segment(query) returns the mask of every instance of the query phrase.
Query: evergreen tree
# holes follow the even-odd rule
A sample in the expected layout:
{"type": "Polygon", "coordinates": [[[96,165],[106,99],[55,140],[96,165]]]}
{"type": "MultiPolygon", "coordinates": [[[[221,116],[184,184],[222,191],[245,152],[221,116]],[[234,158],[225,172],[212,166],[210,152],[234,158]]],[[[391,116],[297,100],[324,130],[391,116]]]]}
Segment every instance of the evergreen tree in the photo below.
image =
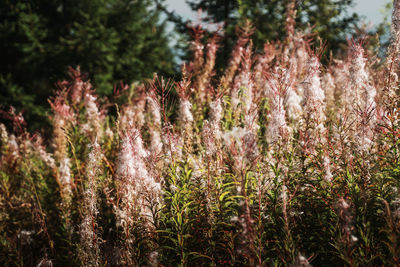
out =
{"type": "Polygon", "coordinates": [[[55,0],[9,1],[0,1],[0,47],[4,53],[0,64],[0,104],[4,110],[9,105],[13,105],[19,110],[24,109],[29,111],[26,115],[30,125],[35,124],[33,128],[38,128],[46,117],[47,106],[47,99],[55,88],[55,81],[65,78],[68,66],[81,66],[81,70],[88,73],[99,94],[106,95],[112,93],[114,84],[120,81],[127,83],[149,77],[155,72],[167,75],[173,74],[175,70],[172,51],[168,45],[169,41],[165,32],[165,24],[160,22],[160,13],[154,6],[152,0],[55,0]]]}
{"type": "MultiPolygon", "coordinates": [[[[286,37],[285,27],[287,0],[185,0],[193,10],[201,9],[205,10],[208,14],[207,20],[211,22],[225,22],[225,38],[222,51],[222,56],[225,61],[229,56],[235,37],[234,30],[236,26],[246,19],[251,21],[254,26],[255,30],[253,37],[253,42],[256,49],[262,50],[265,42],[269,40],[281,40],[286,37]]],[[[296,20],[296,28],[304,30],[307,28],[311,28],[313,32],[329,45],[328,50],[338,51],[346,43],[346,39],[355,29],[355,25],[359,19],[356,14],[349,15],[346,10],[352,5],[353,0],[305,0],[296,2],[297,11],[296,20]]]]}

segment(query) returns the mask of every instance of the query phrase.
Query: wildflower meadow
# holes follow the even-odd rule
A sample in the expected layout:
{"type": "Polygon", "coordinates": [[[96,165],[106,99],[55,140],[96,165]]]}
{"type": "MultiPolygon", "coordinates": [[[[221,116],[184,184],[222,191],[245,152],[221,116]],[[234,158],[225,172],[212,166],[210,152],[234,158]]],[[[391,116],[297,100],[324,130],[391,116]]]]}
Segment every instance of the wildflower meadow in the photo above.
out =
{"type": "Polygon", "coordinates": [[[70,80],[58,81],[54,96],[48,100],[52,110],[50,137],[28,132],[23,116],[12,108],[8,109],[9,124],[0,124],[0,265],[5,266],[400,266],[400,19],[400,1],[394,1],[390,43],[384,58],[365,48],[362,39],[352,38],[345,54],[335,55],[327,62],[322,62],[323,48],[310,43],[308,33],[296,30],[293,7],[286,15],[286,40],[266,43],[262,52],[254,51],[250,37],[253,32],[252,24],[245,22],[237,31],[238,39],[226,68],[221,73],[215,69],[216,53],[220,44],[218,34],[205,39],[200,28],[193,29],[192,60],[182,64],[182,76],[176,81],[157,76],[144,83],[122,84],[115,87],[113,97],[99,98],[82,68],[70,68],[70,80]]]}

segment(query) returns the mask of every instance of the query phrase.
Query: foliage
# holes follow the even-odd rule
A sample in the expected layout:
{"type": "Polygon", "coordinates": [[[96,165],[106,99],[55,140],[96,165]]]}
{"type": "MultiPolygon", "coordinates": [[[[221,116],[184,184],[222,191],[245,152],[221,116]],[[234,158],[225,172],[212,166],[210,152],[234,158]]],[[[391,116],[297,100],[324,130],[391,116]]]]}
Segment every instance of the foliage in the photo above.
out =
{"type": "MultiPolygon", "coordinates": [[[[297,29],[285,43],[278,41],[267,44],[263,53],[255,53],[252,46],[250,25],[238,30],[240,34],[227,67],[219,79],[215,78],[214,66],[218,38],[211,38],[205,44],[198,28],[192,46],[195,57],[183,65],[181,79],[175,82],[154,76],[148,84],[121,85],[111,99],[102,100],[79,69],[70,69],[70,80],[58,83],[59,90],[49,101],[52,111],[52,138],[46,143],[39,134],[31,134],[26,130],[23,116],[12,108],[7,114],[12,130],[0,123],[0,264],[6,266],[22,265],[39,266],[289,266],[399,266],[400,210],[400,151],[399,80],[400,20],[393,20],[391,41],[385,62],[371,61],[377,55],[363,49],[362,42],[350,42],[345,56],[340,55],[324,69],[319,58],[307,41],[307,34],[297,29]],[[118,116],[108,115],[112,108],[118,116]]],[[[394,16],[400,15],[400,1],[396,1],[394,16]]]]}
{"type": "Polygon", "coordinates": [[[19,110],[24,110],[31,127],[36,128],[43,125],[43,120],[47,120],[47,99],[52,93],[56,81],[64,79],[68,66],[80,66],[91,75],[90,77],[99,94],[104,96],[111,95],[115,84],[121,81],[129,83],[151,77],[154,71],[164,75],[172,75],[175,70],[172,53],[168,45],[168,39],[165,33],[165,24],[160,22],[159,12],[153,8],[152,2],[148,0],[132,1],[116,0],[76,1],[55,1],[1,1],[0,6],[0,38],[1,48],[4,52],[0,68],[0,106],[12,105],[19,110]]]}
{"type": "MultiPolygon", "coordinates": [[[[286,23],[286,15],[289,1],[275,0],[226,0],[222,1],[208,0],[189,0],[187,1],[193,10],[203,9],[207,13],[206,22],[217,23],[224,23],[224,31],[223,48],[221,52],[221,57],[224,63],[229,59],[231,49],[235,41],[235,26],[243,24],[244,20],[249,20],[254,26],[255,32],[252,38],[256,50],[261,51],[263,50],[265,42],[275,40],[284,40],[287,34],[286,23]]],[[[297,28],[309,31],[314,34],[313,40],[316,41],[318,37],[327,43],[327,50],[337,52],[343,49],[347,38],[351,35],[355,33],[356,25],[359,19],[356,13],[348,14],[346,9],[353,4],[353,0],[342,0],[338,1],[326,0],[309,0],[305,1],[295,1],[297,10],[296,19],[297,28]]],[[[218,64],[219,68],[224,64],[218,64]]]]}

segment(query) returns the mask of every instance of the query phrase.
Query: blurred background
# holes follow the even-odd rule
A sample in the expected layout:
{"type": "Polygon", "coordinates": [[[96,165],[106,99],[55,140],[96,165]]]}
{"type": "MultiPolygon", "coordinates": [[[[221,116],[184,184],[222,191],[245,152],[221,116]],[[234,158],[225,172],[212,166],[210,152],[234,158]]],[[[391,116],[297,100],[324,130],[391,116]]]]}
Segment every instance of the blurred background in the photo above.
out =
{"type": "MultiPolygon", "coordinates": [[[[29,130],[39,130],[48,127],[49,104],[48,100],[57,88],[57,82],[68,78],[68,67],[80,67],[82,72],[87,74],[98,94],[105,99],[113,94],[114,88],[122,82],[126,84],[143,81],[152,77],[155,72],[162,76],[180,79],[180,64],[191,56],[189,45],[193,31],[190,29],[200,23],[206,28],[205,39],[217,30],[220,36],[217,65],[217,71],[226,65],[232,46],[236,40],[235,29],[247,20],[251,21],[255,30],[252,37],[255,51],[262,51],[265,42],[284,39],[285,35],[284,31],[286,0],[93,0],[46,0],[14,1],[2,0],[0,4],[0,44],[2,53],[0,64],[0,120],[5,120],[4,115],[11,105],[26,118],[29,130]]],[[[383,49],[389,38],[389,30],[391,10],[391,1],[364,0],[297,0],[297,29],[307,32],[312,34],[312,43],[316,46],[327,42],[322,62],[328,63],[330,52],[337,54],[345,53],[347,40],[353,37],[364,39],[368,49],[384,55],[383,49]]]]}

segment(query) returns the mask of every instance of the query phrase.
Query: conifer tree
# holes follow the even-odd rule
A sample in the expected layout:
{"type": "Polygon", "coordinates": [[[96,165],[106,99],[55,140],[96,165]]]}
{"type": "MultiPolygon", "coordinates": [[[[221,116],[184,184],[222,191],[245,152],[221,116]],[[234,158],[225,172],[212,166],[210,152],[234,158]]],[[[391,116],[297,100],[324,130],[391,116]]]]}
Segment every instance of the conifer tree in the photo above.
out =
{"type": "Polygon", "coordinates": [[[0,1],[0,48],[4,52],[0,64],[0,106],[7,110],[9,105],[13,105],[19,110],[30,110],[25,114],[30,125],[37,129],[46,117],[47,98],[52,95],[56,81],[65,78],[69,66],[75,67],[79,65],[83,73],[90,73],[90,78],[100,95],[108,95],[112,93],[114,84],[120,81],[129,83],[151,77],[154,72],[168,75],[174,73],[175,68],[172,54],[165,31],[165,24],[160,22],[160,13],[154,6],[152,0],[72,0],[68,1],[58,0],[45,1],[39,0],[25,1],[0,1]]]}
{"type": "MultiPolygon", "coordinates": [[[[235,27],[245,20],[249,20],[253,25],[256,32],[252,35],[254,47],[258,50],[262,50],[265,42],[269,40],[282,40],[286,37],[285,27],[287,0],[185,0],[193,10],[201,9],[207,12],[206,20],[217,23],[221,22],[225,22],[225,36],[221,52],[224,59],[229,58],[231,49],[235,38],[235,27]]],[[[304,30],[308,28],[316,35],[329,45],[328,50],[339,51],[346,42],[346,37],[355,32],[355,25],[360,18],[355,14],[348,14],[347,9],[353,4],[353,0],[304,0],[302,1],[296,1],[296,28],[304,30]]]]}

